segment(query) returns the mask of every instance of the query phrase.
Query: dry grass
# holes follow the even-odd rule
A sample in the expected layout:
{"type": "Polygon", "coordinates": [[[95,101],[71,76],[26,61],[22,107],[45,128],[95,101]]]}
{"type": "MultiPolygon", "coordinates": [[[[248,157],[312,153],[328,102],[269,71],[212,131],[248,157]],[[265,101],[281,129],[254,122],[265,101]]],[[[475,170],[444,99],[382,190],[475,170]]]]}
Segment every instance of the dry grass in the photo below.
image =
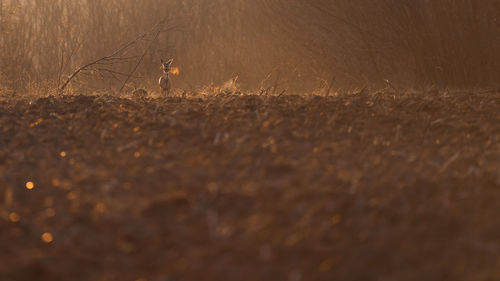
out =
{"type": "Polygon", "coordinates": [[[496,93],[437,93],[396,95],[389,93],[361,93],[330,96],[268,96],[227,94],[147,99],[119,98],[107,95],[88,96],[74,95],[39,98],[31,102],[23,98],[0,100],[0,280],[48,280],[242,280],[498,280],[499,228],[495,222],[500,198],[500,96],[496,93]]]}

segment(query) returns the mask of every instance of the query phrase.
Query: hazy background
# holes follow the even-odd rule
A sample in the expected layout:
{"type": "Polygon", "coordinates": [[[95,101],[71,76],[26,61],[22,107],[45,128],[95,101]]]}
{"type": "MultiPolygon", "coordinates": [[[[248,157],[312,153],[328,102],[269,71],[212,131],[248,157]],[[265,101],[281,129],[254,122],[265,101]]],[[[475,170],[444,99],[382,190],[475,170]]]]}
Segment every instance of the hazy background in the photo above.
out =
{"type": "Polygon", "coordinates": [[[377,88],[385,87],[385,78],[398,87],[421,88],[432,86],[459,88],[468,87],[498,87],[500,80],[500,1],[495,0],[276,0],[0,0],[0,83],[4,88],[22,90],[43,83],[59,84],[76,68],[87,62],[109,54],[141,34],[147,33],[164,18],[159,35],[146,36],[122,55],[129,59],[108,64],[105,71],[85,71],[74,84],[98,88],[117,88],[124,80],[124,74],[131,72],[140,60],[140,64],[129,87],[153,87],[160,72],[159,58],[175,58],[174,66],[180,67],[180,74],[174,78],[174,87],[192,89],[212,83],[221,83],[238,75],[243,88],[257,89],[275,86],[297,92],[328,87],[335,76],[334,88],[358,87],[367,85],[377,88]]]}

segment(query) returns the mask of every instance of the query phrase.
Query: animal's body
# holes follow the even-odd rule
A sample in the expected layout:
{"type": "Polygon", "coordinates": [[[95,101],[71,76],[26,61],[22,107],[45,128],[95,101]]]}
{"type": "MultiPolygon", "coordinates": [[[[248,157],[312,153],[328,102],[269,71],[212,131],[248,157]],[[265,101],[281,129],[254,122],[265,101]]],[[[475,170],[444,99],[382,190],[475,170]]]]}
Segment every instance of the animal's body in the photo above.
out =
{"type": "Polygon", "coordinates": [[[170,94],[171,87],[170,78],[169,80],[169,75],[168,73],[164,73],[159,79],[159,83],[161,90],[162,94],[166,93],[167,95],[170,94]]]}
{"type": "Polygon", "coordinates": [[[169,76],[171,65],[173,61],[173,59],[168,60],[170,61],[165,62],[161,59],[163,74],[159,79],[159,83],[161,90],[162,95],[167,94],[165,95],[169,95],[171,90],[171,84],[169,76]]]}

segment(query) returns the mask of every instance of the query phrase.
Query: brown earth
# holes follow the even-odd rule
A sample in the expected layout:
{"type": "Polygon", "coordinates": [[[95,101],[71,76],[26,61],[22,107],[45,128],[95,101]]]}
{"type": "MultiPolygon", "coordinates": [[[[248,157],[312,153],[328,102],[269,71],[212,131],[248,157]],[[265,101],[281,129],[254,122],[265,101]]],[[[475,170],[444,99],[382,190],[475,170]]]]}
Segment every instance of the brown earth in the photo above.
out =
{"type": "Polygon", "coordinates": [[[182,281],[195,280],[344,280],[348,281],[445,280],[500,280],[500,224],[496,220],[500,212],[500,93],[364,94],[360,93],[325,97],[303,96],[215,95],[211,97],[185,97],[129,99],[106,96],[66,96],[42,98],[33,101],[17,98],[0,100],[0,281],[114,280],[182,281]]]}

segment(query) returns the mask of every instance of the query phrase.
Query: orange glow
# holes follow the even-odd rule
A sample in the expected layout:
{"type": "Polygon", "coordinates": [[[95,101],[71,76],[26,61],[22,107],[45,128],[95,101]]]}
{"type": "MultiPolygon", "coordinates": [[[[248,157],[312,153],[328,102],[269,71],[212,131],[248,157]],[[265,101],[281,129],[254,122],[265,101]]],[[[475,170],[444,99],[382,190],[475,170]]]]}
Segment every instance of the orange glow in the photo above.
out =
{"type": "Polygon", "coordinates": [[[60,180],[58,178],[54,178],[52,181],[52,185],[55,187],[59,187],[61,184],[60,180]]]}
{"type": "Polygon", "coordinates": [[[170,69],[170,73],[174,75],[179,75],[180,72],[178,67],[173,67],[170,69]]]}
{"type": "Polygon", "coordinates": [[[34,183],[30,181],[26,183],[26,187],[28,190],[32,190],[34,187],[34,183]]]}
{"type": "Polygon", "coordinates": [[[16,213],[14,212],[9,214],[9,219],[10,221],[15,223],[20,221],[20,216],[16,213]]]}
{"type": "Polygon", "coordinates": [[[47,232],[42,234],[41,238],[44,243],[51,243],[53,240],[53,235],[51,233],[47,232]]]}

